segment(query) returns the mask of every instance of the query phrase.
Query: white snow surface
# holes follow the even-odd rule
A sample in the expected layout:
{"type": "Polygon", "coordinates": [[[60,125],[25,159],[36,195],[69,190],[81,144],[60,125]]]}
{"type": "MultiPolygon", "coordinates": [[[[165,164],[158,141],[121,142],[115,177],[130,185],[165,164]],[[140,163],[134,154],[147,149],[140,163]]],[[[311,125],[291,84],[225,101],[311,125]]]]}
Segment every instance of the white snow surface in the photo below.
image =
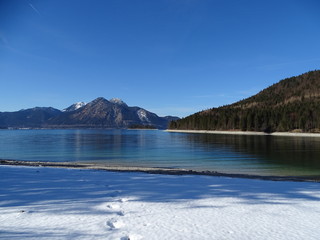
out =
{"type": "Polygon", "coordinates": [[[0,239],[131,239],[193,239],[319,239],[320,233],[319,223],[320,219],[320,183],[296,182],[279,182],[219,177],[185,175],[181,176],[173,175],[152,175],[154,174],[71,169],[0,166],[0,239]]]}

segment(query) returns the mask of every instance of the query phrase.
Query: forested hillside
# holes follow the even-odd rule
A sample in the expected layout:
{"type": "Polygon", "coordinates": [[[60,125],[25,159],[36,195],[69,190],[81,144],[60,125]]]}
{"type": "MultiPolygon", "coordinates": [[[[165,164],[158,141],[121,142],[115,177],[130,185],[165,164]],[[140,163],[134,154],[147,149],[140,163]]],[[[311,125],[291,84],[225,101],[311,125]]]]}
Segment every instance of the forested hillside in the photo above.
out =
{"type": "Polygon", "coordinates": [[[320,70],[308,72],[302,75],[285,79],[263,90],[259,93],[253,96],[230,105],[214,108],[196,113],[180,120],[172,121],[169,129],[209,130],[231,130],[275,132],[274,131],[320,132],[320,70]]]}

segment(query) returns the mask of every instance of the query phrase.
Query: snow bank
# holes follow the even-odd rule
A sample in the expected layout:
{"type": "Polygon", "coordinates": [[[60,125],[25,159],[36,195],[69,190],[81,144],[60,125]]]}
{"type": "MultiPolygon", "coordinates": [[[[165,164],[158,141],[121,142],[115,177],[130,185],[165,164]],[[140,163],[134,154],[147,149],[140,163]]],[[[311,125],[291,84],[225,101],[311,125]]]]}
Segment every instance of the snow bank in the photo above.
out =
{"type": "Polygon", "coordinates": [[[319,183],[297,182],[278,182],[220,177],[186,175],[182,176],[168,175],[157,175],[141,173],[113,172],[89,170],[0,166],[0,239],[155,239],[291,239],[318,239],[320,232],[318,225],[320,221],[320,196],[319,183]]]}

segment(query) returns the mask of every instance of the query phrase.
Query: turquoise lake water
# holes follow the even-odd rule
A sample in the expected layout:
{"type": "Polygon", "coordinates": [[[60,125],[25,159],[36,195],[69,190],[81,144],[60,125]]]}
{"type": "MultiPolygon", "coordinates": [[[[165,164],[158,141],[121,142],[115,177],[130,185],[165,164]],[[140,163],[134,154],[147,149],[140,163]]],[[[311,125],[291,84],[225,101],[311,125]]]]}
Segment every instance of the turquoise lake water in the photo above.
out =
{"type": "Polygon", "coordinates": [[[254,136],[244,135],[200,134],[172,133],[155,130],[97,130],[0,130],[0,159],[8,159],[30,161],[77,162],[85,162],[120,166],[166,167],[199,170],[208,170],[226,173],[242,173],[266,175],[315,176],[320,176],[320,138],[306,137],[254,136]]]}

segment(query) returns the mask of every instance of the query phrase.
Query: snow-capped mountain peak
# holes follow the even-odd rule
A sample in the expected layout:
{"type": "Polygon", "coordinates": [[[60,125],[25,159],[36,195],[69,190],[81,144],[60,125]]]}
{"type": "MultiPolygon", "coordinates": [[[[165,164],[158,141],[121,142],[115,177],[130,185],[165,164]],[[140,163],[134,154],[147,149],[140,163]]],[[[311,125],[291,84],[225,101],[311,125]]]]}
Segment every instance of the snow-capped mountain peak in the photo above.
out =
{"type": "Polygon", "coordinates": [[[127,104],[125,102],[118,98],[113,98],[109,100],[111,102],[115,104],[127,106],[127,104]]]}
{"type": "Polygon", "coordinates": [[[84,102],[78,102],[73,104],[67,108],[63,109],[63,111],[70,112],[70,111],[74,111],[86,105],[86,103],[84,102]]]}

